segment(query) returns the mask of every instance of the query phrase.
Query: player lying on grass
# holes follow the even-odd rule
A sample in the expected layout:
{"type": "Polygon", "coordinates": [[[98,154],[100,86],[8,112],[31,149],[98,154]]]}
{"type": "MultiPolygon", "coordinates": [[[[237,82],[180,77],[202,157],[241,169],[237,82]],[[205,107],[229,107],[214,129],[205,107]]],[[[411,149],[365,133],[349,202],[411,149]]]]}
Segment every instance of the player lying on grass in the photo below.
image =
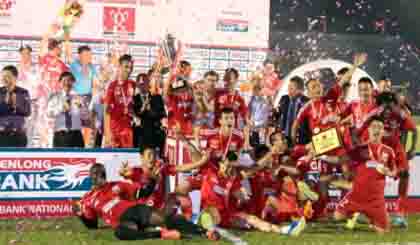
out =
{"type": "Polygon", "coordinates": [[[304,230],[306,223],[304,218],[298,220],[289,225],[281,227],[267,222],[254,215],[249,214],[242,209],[244,204],[250,199],[249,193],[241,186],[241,177],[237,169],[238,163],[238,158],[235,152],[228,152],[226,159],[219,161],[219,169],[216,171],[210,171],[204,176],[203,183],[201,190],[201,199],[203,211],[200,220],[206,228],[210,228],[208,224],[212,224],[212,226],[219,226],[229,228],[233,228],[248,229],[252,228],[264,232],[270,232],[287,235],[298,236],[304,230]]]}
{"type": "MultiPolygon", "coordinates": [[[[175,175],[180,172],[187,172],[200,167],[207,163],[209,158],[209,153],[201,154],[201,159],[193,163],[178,165],[166,164],[156,159],[154,149],[150,147],[146,147],[140,150],[141,165],[129,168],[128,163],[125,163],[120,171],[121,176],[141,186],[145,186],[156,180],[151,177],[157,172],[158,177],[155,188],[152,194],[146,198],[142,198],[140,201],[145,204],[153,207],[157,209],[163,209],[165,205],[165,193],[167,189],[166,186],[167,177],[175,175]]],[[[182,210],[184,215],[188,220],[191,219],[192,212],[191,208],[186,210],[182,210]]],[[[172,198],[176,198],[176,195],[168,195],[172,198]]],[[[182,204],[181,209],[184,207],[182,204]]]]}
{"type": "MultiPolygon", "coordinates": [[[[334,214],[335,219],[342,220],[353,216],[353,224],[359,212],[366,215],[370,222],[371,226],[376,232],[381,233],[389,231],[390,227],[388,214],[386,209],[384,193],[386,176],[395,177],[397,173],[395,159],[395,154],[392,148],[382,143],[382,139],[385,133],[384,124],[384,118],[377,116],[372,116],[368,123],[368,129],[369,139],[367,144],[356,146],[345,155],[340,157],[328,156],[321,156],[320,159],[331,164],[340,164],[351,161],[356,167],[352,190],[342,199],[338,205],[334,214]]],[[[350,224],[347,226],[351,228],[354,226],[350,224]]]]}
{"type": "Polygon", "coordinates": [[[101,218],[106,224],[111,226],[114,231],[117,238],[121,240],[139,240],[160,238],[165,239],[180,239],[181,236],[204,236],[208,234],[210,238],[214,238],[214,233],[208,232],[202,228],[185,220],[182,216],[168,215],[162,211],[143,204],[139,204],[138,199],[146,198],[152,194],[155,188],[158,172],[152,173],[150,177],[155,180],[140,187],[136,185],[125,182],[107,182],[105,169],[103,165],[97,163],[92,166],[90,170],[90,177],[92,181],[92,189],[82,197],[81,201],[74,204],[73,211],[89,229],[94,229],[98,228],[98,218],[101,218]],[[147,231],[146,228],[155,228],[161,227],[161,231],[147,231]]]}

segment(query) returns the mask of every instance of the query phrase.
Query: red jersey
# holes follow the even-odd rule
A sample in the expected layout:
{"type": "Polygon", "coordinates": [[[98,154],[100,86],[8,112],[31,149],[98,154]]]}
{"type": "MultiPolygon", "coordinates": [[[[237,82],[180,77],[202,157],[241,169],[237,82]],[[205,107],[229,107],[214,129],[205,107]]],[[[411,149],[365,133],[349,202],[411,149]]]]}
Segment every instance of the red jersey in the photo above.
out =
{"type": "Polygon", "coordinates": [[[105,103],[107,106],[107,111],[110,115],[110,123],[111,131],[119,131],[125,128],[131,128],[131,115],[133,112],[133,99],[135,84],[135,82],[131,80],[127,80],[123,81],[116,80],[111,82],[107,89],[105,99],[105,103]]]}
{"type": "Polygon", "coordinates": [[[324,161],[318,160],[313,160],[313,159],[306,156],[304,156],[299,159],[296,166],[297,168],[301,173],[300,179],[308,179],[316,183],[320,182],[319,181],[320,176],[325,175],[329,175],[341,172],[341,167],[326,163],[324,161]]]}
{"type": "Polygon", "coordinates": [[[167,97],[168,121],[169,128],[173,128],[178,122],[181,128],[181,132],[187,135],[192,135],[192,131],[193,113],[194,98],[190,91],[180,93],[172,94],[167,97]]]}
{"type": "Polygon", "coordinates": [[[39,58],[39,62],[41,74],[41,80],[44,82],[48,89],[49,93],[55,93],[59,92],[62,88],[60,83],[59,82],[59,78],[62,73],[69,70],[65,63],[61,61],[61,59],[57,57],[55,57],[49,54],[46,55],[39,58]]]}
{"type": "Polygon", "coordinates": [[[350,158],[355,161],[357,165],[356,170],[356,174],[353,181],[353,187],[351,193],[348,193],[353,201],[365,203],[379,200],[384,202],[385,176],[378,172],[376,168],[378,164],[382,164],[392,170],[396,168],[395,156],[394,151],[389,147],[383,144],[368,144],[367,146],[356,148],[349,153],[350,158]]]}
{"type": "MultiPolygon", "coordinates": [[[[152,206],[159,209],[163,207],[165,199],[166,183],[166,177],[171,176],[176,176],[176,165],[167,164],[163,165],[159,162],[157,163],[160,167],[160,176],[155,186],[154,192],[151,196],[144,199],[140,199],[140,203],[143,203],[147,205],[152,206]]],[[[142,187],[150,183],[151,178],[150,177],[150,173],[146,171],[140,167],[136,167],[131,169],[131,175],[126,177],[135,183],[142,187]]]]}
{"type": "MultiPolygon", "coordinates": [[[[244,140],[241,132],[237,130],[232,131],[231,135],[227,136],[223,136],[219,130],[211,130],[208,135],[206,141],[206,145],[205,149],[210,150],[210,161],[218,160],[226,156],[228,151],[234,151],[239,153],[243,146],[244,140]]],[[[205,165],[206,167],[203,166],[202,169],[210,167],[211,166],[205,165]]]]}
{"type": "Polygon", "coordinates": [[[239,95],[238,91],[230,92],[227,90],[217,90],[215,94],[215,114],[214,123],[215,127],[219,127],[220,125],[219,121],[221,117],[221,111],[225,108],[232,108],[234,112],[235,116],[235,127],[238,128],[239,126],[239,116],[244,120],[248,117],[248,108],[246,104],[244,99],[239,95]]]}
{"type": "Polygon", "coordinates": [[[305,120],[308,120],[310,129],[315,134],[319,133],[321,130],[336,127],[340,119],[339,115],[340,113],[339,107],[337,102],[340,94],[341,94],[341,88],[339,85],[335,85],[329,90],[327,94],[319,99],[311,101],[304,106],[300,111],[296,119],[297,123],[300,124],[304,123],[305,120]]]}
{"type": "Polygon", "coordinates": [[[283,83],[278,77],[276,73],[274,72],[270,74],[265,74],[262,81],[262,87],[261,94],[264,96],[275,96],[277,92],[281,87],[283,83]]]}
{"type": "Polygon", "coordinates": [[[404,131],[412,130],[416,130],[416,125],[412,117],[406,113],[402,111],[399,113],[393,112],[389,117],[385,118],[385,132],[383,140],[383,143],[393,148],[401,145],[400,136],[401,138],[401,132],[404,131]]]}
{"type": "Polygon", "coordinates": [[[99,188],[95,188],[85,194],[80,201],[82,215],[87,219],[94,220],[92,219],[102,218],[105,223],[115,228],[119,225],[120,216],[129,208],[136,205],[137,203],[134,199],[135,193],[137,190],[137,186],[126,182],[109,182],[99,188]]]}
{"type": "MultiPolygon", "coordinates": [[[[357,100],[358,101],[353,101],[346,106],[346,107],[341,114],[341,117],[344,118],[351,116],[352,125],[353,125],[357,128],[361,128],[366,119],[370,117],[371,113],[375,113],[376,103],[372,100],[368,103],[362,103],[361,101],[357,100]]],[[[364,129],[361,135],[362,142],[366,142],[368,139],[368,131],[364,129]]]]}
{"type": "Polygon", "coordinates": [[[232,177],[223,177],[218,175],[217,171],[210,171],[204,176],[203,183],[201,189],[201,198],[202,202],[201,204],[203,209],[210,207],[214,207],[218,209],[222,216],[222,218],[229,216],[229,213],[234,213],[238,208],[238,200],[231,195],[241,188],[240,178],[236,176],[232,177]]]}

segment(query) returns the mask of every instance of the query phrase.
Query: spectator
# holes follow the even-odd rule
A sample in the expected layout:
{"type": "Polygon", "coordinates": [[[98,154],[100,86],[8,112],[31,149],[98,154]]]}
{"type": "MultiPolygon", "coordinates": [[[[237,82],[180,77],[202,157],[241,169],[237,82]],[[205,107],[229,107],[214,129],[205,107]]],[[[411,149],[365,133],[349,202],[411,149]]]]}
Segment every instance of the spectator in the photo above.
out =
{"type": "Polygon", "coordinates": [[[105,102],[104,132],[105,146],[107,147],[111,146],[115,148],[129,148],[133,147],[133,135],[131,123],[132,123],[133,107],[133,99],[135,86],[135,82],[129,79],[133,68],[133,61],[131,56],[126,54],[120,57],[119,62],[119,73],[118,80],[112,81],[106,92],[105,102]]]}
{"type": "Polygon", "coordinates": [[[27,138],[24,126],[26,117],[30,116],[31,112],[31,106],[29,93],[26,89],[16,86],[18,71],[15,66],[7,66],[2,69],[2,77],[4,86],[0,87],[0,147],[26,147],[27,143],[27,138]]]}
{"type": "MultiPolygon", "coordinates": [[[[288,86],[288,94],[281,97],[279,105],[277,110],[278,110],[279,127],[284,134],[287,139],[291,142],[291,135],[292,125],[298,114],[300,110],[310,99],[303,94],[304,90],[304,82],[302,78],[296,76],[291,78],[288,86]]],[[[298,143],[303,143],[305,135],[304,128],[306,127],[300,127],[299,131],[299,135],[298,143]]]]}
{"type": "Polygon", "coordinates": [[[259,79],[254,81],[253,82],[253,94],[251,97],[250,102],[248,106],[249,109],[251,129],[250,136],[250,144],[254,147],[260,144],[265,144],[265,131],[268,126],[268,121],[271,114],[272,108],[271,104],[266,100],[262,94],[262,89],[261,80],[259,79]],[[264,135],[264,138],[259,136],[264,135]]]}
{"type": "Polygon", "coordinates": [[[39,67],[32,62],[32,49],[28,44],[19,48],[20,60],[18,67],[19,76],[18,78],[17,85],[24,88],[28,90],[31,100],[31,116],[27,118],[25,125],[28,139],[28,147],[40,147],[40,141],[39,141],[41,126],[42,124],[40,120],[41,116],[39,113],[39,109],[38,100],[39,94],[38,90],[41,82],[39,71],[39,67]]]}
{"type": "Polygon", "coordinates": [[[104,127],[103,129],[104,113],[104,106],[103,99],[104,93],[100,92],[93,96],[89,109],[93,129],[91,135],[89,145],[95,148],[101,148],[102,146],[104,127]]]}
{"type": "Polygon", "coordinates": [[[75,81],[75,78],[71,72],[64,72],[59,79],[63,91],[53,94],[48,101],[48,115],[54,119],[54,126],[53,147],[78,147],[83,148],[85,146],[81,130],[82,125],[81,114],[81,104],[80,97],[74,94],[71,94],[73,85],[75,81]]]}
{"type": "Polygon", "coordinates": [[[41,147],[52,147],[53,129],[54,122],[48,117],[46,112],[47,106],[48,97],[52,94],[61,91],[59,80],[60,75],[64,72],[69,70],[68,68],[62,60],[61,60],[62,48],[61,42],[54,39],[48,40],[47,36],[42,39],[41,46],[40,58],[39,63],[40,67],[41,85],[39,86],[38,93],[39,97],[38,101],[40,120],[39,118],[39,123],[44,126],[41,130],[41,143],[40,141],[41,147]]]}
{"type": "Polygon", "coordinates": [[[81,109],[82,125],[83,129],[82,130],[84,138],[86,145],[90,141],[91,129],[92,124],[90,121],[89,109],[88,109],[92,99],[92,95],[97,92],[96,89],[97,85],[99,84],[96,70],[92,63],[92,55],[91,50],[89,46],[80,46],[78,49],[78,59],[74,60],[70,65],[70,69],[76,80],[73,87],[73,90],[75,94],[81,97],[81,109]]]}
{"type": "Polygon", "coordinates": [[[146,147],[158,148],[160,153],[162,155],[166,136],[165,132],[162,128],[161,121],[166,115],[162,96],[157,94],[153,95],[150,93],[149,80],[146,74],[139,74],[136,79],[137,88],[134,97],[134,139],[133,139],[135,147],[139,147],[143,149],[146,147]]]}
{"type": "Polygon", "coordinates": [[[261,94],[265,96],[274,97],[277,93],[277,91],[281,88],[282,84],[282,82],[278,77],[277,73],[275,71],[275,67],[274,63],[270,60],[266,60],[264,63],[263,76],[262,85],[262,89],[261,94]]]}

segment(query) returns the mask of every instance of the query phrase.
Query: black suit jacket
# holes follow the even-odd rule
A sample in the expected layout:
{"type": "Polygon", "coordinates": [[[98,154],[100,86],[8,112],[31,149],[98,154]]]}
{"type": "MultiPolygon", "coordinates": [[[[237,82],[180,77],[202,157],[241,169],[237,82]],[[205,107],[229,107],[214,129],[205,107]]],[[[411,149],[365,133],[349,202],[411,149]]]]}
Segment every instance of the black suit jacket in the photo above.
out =
{"type": "Polygon", "coordinates": [[[142,107],[144,102],[140,94],[134,95],[134,111],[135,115],[141,119],[141,128],[161,128],[161,119],[167,116],[166,115],[163,99],[161,95],[151,95],[149,92],[151,109],[141,112],[142,107]]]}
{"type": "MultiPolygon", "coordinates": [[[[289,95],[285,95],[281,97],[279,105],[277,109],[278,113],[278,125],[279,127],[283,132],[286,128],[286,124],[288,120],[287,116],[290,103],[290,97],[289,95]]],[[[298,136],[297,143],[303,144],[308,143],[309,140],[310,142],[311,135],[308,122],[304,122],[304,124],[299,128],[298,132],[298,136]]],[[[298,114],[301,109],[309,100],[309,98],[304,95],[299,95],[297,98],[296,111],[297,109],[296,115],[298,114]]],[[[297,118],[293,118],[294,119],[288,122],[291,123],[297,118]]],[[[290,135],[290,132],[285,132],[286,135],[290,135]]],[[[291,129],[292,125],[289,125],[289,129],[291,129]]]]}

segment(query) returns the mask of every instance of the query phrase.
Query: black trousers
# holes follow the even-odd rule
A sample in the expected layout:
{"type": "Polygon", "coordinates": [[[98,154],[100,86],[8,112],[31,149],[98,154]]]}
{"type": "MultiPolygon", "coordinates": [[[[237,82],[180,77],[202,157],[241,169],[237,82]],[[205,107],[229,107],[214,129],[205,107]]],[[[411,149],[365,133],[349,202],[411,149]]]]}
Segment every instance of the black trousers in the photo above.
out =
{"type": "Polygon", "coordinates": [[[163,226],[168,229],[175,229],[182,233],[183,236],[202,236],[207,233],[203,228],[190,222],[179,216],[165,216],[155,209],[148,206],[139,204],[128,209],[124,212],[120,218],[120,224],[115,231],[115,236],[121,240],[143,240],[160,238],[161,236],[160,232],[150,231],[146,231],[146,228],[159,226],[163,226]]]}
{"type": "Polygon", "coordinates": [[[27,137],[25,133],[23,132],[0,132],[0,147],[26,147],[27,145],[27,137]]]}
{"type": "Polygon", "coordinates": [[[166,132],[161,129],[162,128],[150,127],[134,127],[133,130],[133,139],[134,147],[138,148],[146,146],[154,148],[159,148],[162,153],[165,145],[166,132]]]}
{"type": "Polygon", "coordinates": [[[71,131],[63,131],[55,132],[54,134],[53,143],[53,147],[77,147],[84,148],[85,144],[84,145],[84,140],[82,134],[80,130],[73,130],[71,131]]]}

